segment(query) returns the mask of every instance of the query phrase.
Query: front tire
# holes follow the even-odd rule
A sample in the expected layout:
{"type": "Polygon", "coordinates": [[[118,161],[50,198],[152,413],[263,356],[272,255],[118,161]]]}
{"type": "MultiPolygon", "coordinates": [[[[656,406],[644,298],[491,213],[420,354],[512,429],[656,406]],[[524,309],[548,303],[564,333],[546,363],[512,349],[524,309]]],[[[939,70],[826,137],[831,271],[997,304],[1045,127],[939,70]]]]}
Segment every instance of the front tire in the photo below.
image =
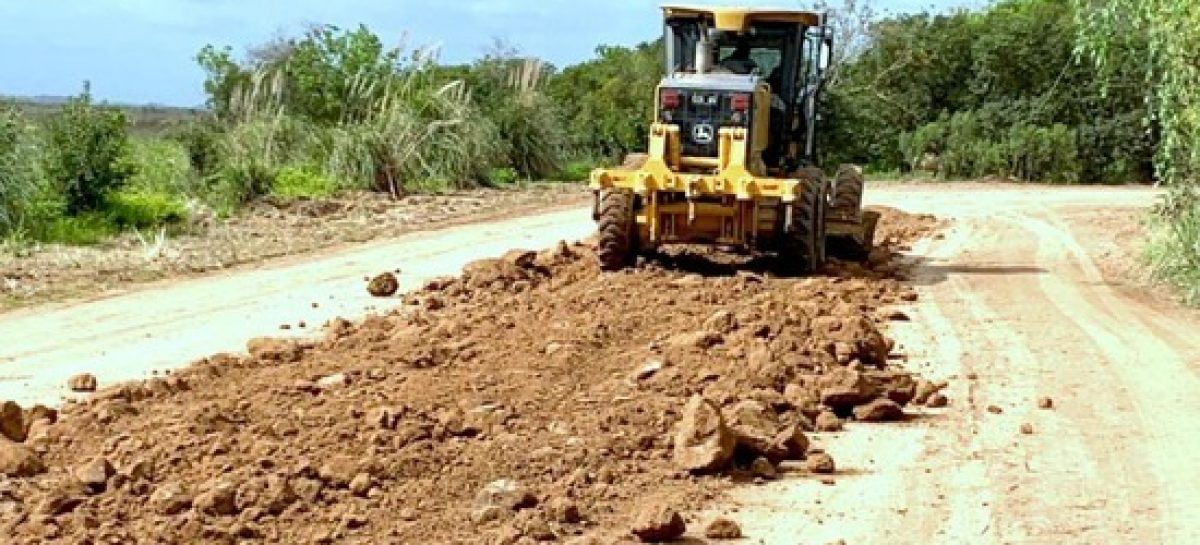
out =
{"type": "Polygon", "coordinates": [[[635,209],[635,198],[632,192],[623,190],[606,190],[600,193],[599,213],[597,219],[598,239],[597,255],[601,269],[607,271],[619,270],[632,264],[637,249],[635,209]]]}

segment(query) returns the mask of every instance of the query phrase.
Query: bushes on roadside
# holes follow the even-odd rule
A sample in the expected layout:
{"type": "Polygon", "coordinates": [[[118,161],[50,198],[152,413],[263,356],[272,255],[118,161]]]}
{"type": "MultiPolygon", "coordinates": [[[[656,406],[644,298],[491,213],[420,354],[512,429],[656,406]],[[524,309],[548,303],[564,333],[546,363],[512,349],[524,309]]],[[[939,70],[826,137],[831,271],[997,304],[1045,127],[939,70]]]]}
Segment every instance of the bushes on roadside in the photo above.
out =
{"type": "Polygon", "coordinates": [[[43,156],[43,168],[48,181],[61,191],[65,198],[66,214],[74,215],[99,209],[103,203],[105,195],[122,187],[131,175],[126,164],[121,161],[128,148],[128,125],[125,115],[118,110],[95,106],[92,102],[89,89],[85,89],[81,95],[70,100],[62,109],[47,120],[45,127],[45,150],[43,156]]]}
{"type": "Polygon", "coordinates": [[[0,105],[0,235],[12,232],[21,224],[24,214],[42,188],[36,145],[33,132],[21,115],[13,108],[0,105]]]}

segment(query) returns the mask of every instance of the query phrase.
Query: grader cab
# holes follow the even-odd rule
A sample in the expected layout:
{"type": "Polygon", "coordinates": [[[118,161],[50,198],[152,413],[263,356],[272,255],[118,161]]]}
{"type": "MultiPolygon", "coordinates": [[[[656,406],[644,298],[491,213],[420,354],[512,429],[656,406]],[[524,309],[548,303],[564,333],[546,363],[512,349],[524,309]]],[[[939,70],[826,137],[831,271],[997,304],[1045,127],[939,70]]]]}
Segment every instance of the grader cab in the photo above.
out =
{"type": "Polygon", "coordinates": [[[827,247],[837,247],[859,257],[869,252],[878,215],[862,212],[863,177],[860,169],[845,164],[830,181],[818,166],[818,108],[831,55],[832,35],[823,13],[803,11],[664,6],[665,74],[655,93],[655,118],[650,125],[647,153],[630,155],[621,168],[594,170],[590,183],[596,195],[593,216],[598,224],[600,265],[608,271],[630,265],[637,254],[667,244],[710,244],[778,253],[788,267],[804,272],[817,269],[825,262],[827,247]]]}

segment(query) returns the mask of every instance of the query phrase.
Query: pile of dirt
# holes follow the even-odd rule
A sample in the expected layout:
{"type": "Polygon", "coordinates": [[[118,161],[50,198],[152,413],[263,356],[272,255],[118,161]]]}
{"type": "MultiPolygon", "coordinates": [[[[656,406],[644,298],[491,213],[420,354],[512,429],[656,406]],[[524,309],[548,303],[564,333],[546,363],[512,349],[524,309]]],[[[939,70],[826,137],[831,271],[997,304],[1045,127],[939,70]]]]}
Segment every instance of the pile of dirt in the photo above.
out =
{"type": "Polygon", "coordinates": [[[69,405],[51,417],[44,409],[17,412],[25,437],[0,443],[0,467],[16,467],[0,485],[0,530],[18,542],[282,542],[286,543],[475,542],[507,543],[597,538],[604,542],[679,529],[680,520],[649,529],[637,515],[699,509],[731,484],[727,475],[766,479],[788,472],[832,472],[834,460],[811,447],[809,432],[848,420],[898,419],[918,391],[918,380],[893,367],[892,344],[881,330],[887,307],[915,298],[910,289],[888,276],[898,268],[893,250],[930,219],[899,215],[883,225],[883,247],[868,267],[834,264],[821,276],[792,279],[738,269],[704,275],[651,260],[635,270],[601,274],[590,246],[565,244],[541,253],[519,251],[468,266],[460,277],[438,279],[404,298],[401,308],[354,323],[330,322],[321,341],[255,339],[247,355],[215,355],[170,376],[103,389],[85,403],[69,405]]]}

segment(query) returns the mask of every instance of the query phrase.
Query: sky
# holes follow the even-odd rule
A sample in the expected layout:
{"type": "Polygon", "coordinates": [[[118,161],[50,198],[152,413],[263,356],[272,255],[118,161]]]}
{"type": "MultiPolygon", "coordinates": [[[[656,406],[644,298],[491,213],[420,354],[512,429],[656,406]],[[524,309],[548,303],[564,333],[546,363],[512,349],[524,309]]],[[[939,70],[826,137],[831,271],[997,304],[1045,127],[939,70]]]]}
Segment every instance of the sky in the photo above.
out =
{"type": "MultiPolygon", "coordinates": [[[[443,62],[467,62],[482,55],[497,39],[561,67],[590,58],[598,44],[629,45],[657,37],[661,31],[657,0],[91,0],[0,0],[0,96],[76,95],[87,79],[96,98],[120,103],[195,106],[203,105],[203,74],[193,59],[204,44],[229,45],[239,54],[276,36],[298,34],[307,24],[324,23],[350,28],[364,23],[393,45],[438,46],[443,62]]],[[[981,6],[986,0],[874,0],[871,4],[877,12],[891,13],[981,6]]],[[[809,7],[811,2],[780,0],[766,5],[809,7]]],[[[732,5],[757,5],[756,1],[737,0],[732,5]]],[[[723,3],[704,0],[692,3],[723,3]]]]}

